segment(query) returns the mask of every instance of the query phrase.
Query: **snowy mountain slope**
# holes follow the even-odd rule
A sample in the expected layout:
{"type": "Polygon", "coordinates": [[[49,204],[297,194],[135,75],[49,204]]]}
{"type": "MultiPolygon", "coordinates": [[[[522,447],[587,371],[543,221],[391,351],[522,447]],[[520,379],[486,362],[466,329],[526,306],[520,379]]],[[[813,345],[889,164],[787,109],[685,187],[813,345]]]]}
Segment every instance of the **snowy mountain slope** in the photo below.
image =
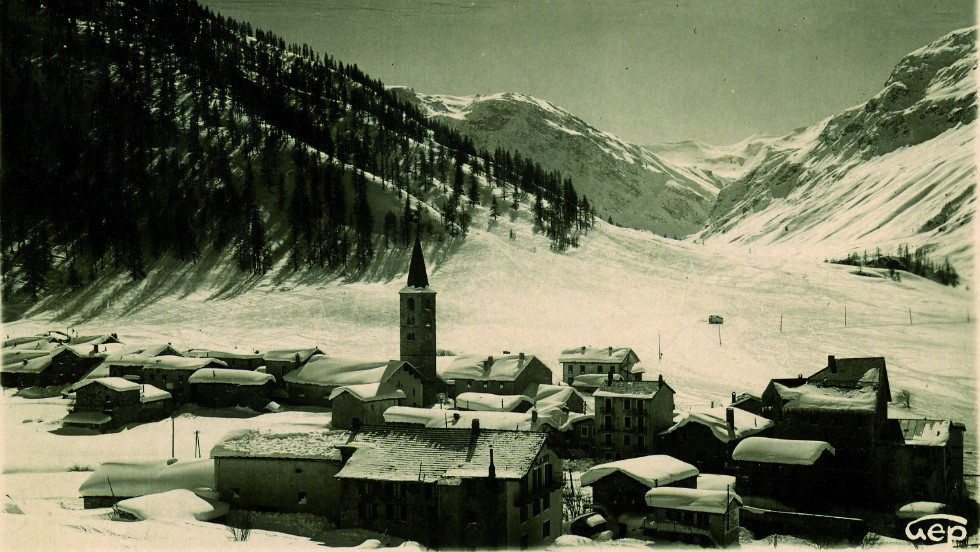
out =
{"type": "Polygon", "coordinates": [[[775,144],[780,141],[781,137],[764,135],[754,135],[737,143],[719,146],[710,144],[697,140],[687,140],[679,142],[664,142],[645,145],[644,148],[661,158],[678,166],[685,167],[697,167],[709,172],[717,179],[722,179],[726,184],[738,179],[761,162],[768,150],[779,146],[775,144]]]}
{"type": "Polygon", "coordinates": [[[956,31],[906,56],[895,68],[882,91],[863,105],[854,107],[765,148],[764,157],[742,177],[721,191],[707,227],[699,237],[710,243],[731,243],[755,246],[818,257],[839,257],[849,252],[881,248],[883,253],[894,253],[899,244],[928,248],[935,260],[947,256],[958,271],[969,274],[973,268],[973,216],[977,173],[976,144],[977,84],[976,28],[956,31]]]}
{"type": "Polygon", "coordinates": [[[412,99],[424,106],[430,116],[439,119],[472,139],[477,147],[492,151],[499,147],[538,159],[546,169],[557,169],[572,180],[577,192],[586,196],[604,219],[610,215],[617,224],[654,231],[659,234],[683,236],[702,227],[723,180],[714,178],[710,172],[695,166],[681,166],[662,159],[641,146],[627,143],[608,133],[597,130],[569,112],[546,101],[522,94],[505,93],[486,96],[464,97],[416,94],[408,89],[397,89],[403,98],[412,99]]]}

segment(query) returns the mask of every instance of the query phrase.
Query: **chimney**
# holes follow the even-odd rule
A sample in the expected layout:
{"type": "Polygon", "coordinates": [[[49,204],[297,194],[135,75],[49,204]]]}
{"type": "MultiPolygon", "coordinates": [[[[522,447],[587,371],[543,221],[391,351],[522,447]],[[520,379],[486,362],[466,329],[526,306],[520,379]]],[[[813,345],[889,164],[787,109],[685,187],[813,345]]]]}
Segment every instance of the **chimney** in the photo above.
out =
{"type": "Polygon", "coordinates": [[[734,408],[728,407],[726,410],[726,417],[729,440],[730,442],[735,440],[735,423],[734,421],[735,417],[734,408]]]}
{"type": "Polygon", "coordinates": [[[586,350],[586,348],[587,347],[583,346],[581,348],[581,353],[584,354],[586,350]]]}
{"type": "Polygon", "coordinates": [[[525,355],[523,351],[521,352],[519,352],[519,359],[523,361],[524,359],[525,361],[525,355]]]}
{"type": "Polygon", "coordinates": [[[496,478],[494,459],[493,448],[491,445],[489,448],[489,455],[490,457],[488,471],[488,478],[492,480],[496,478]]]}
{"type": "Polygon", "coordinates": [[[837,370],[836,361],[834,355],[828,355],[828,366],[830,369],[831,373],[837,374],[837,370]]]}
{"type": "MultiPolygon", "coordinates": [[[[459,421],[460,417],[460,414],[457,412],[456,411],[453,415],[454,423],[459,421]]],[[[474,422],[478,421],[474,419],[474,422]]]]}
{"type": "Polygon", "coordinates": [[[494,360],[493,356],[488,356],[488,357],[485,363],[484,370],[488,372],[491,368],[493,364],[494,360]]]}
{"type": "Polygon", "coordinates": [[[610,371],[608,374],[608,383],[611,385],[613,382],[613,373],[610,371]]]}
{"type": "Polygon", "coordinates": [[[478,418],[474,418],[472,421],[472,430],[475,432],[479,432],[480,428],[480,422],[478,418]]]}
{"type": "Polygon", "coordinates": [[[664,386],[664,380],[662,374],[659,374],[658,377],[658,384],[662,386],[663,384],[664,386]]]}
{"type": "Polygon", "coordinates": [[[538,413],[535,409],[531,409],[531,420],[532,424],[536,423],[538,419],[538,413]]]}
{"type": "Polygon", "coordinates": [[[734,404],[736,402],[737,398],[736,392],[733,391],[732,394],[732,404],[734,404]]]}
{"type": "Polygon", "coordinates": [[[97,344],[93,344],[93,349],[92,354],[94,355],[99,353],[99,345],[97,344]]]}
{"type": "Polygon", "coordinates": [[[613,347],[611,346],[609,346],[608,349],[608,355],[611,356],[613,351],[613,347]]]}

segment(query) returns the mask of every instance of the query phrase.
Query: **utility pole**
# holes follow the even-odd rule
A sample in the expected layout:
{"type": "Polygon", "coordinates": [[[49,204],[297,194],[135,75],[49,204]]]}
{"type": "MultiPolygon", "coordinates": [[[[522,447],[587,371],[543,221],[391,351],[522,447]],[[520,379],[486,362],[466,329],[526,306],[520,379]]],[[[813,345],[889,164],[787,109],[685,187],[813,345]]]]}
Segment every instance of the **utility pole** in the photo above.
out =
{"type": "Polygon", "coordinates": [[[172,425],[172,445],[171,458],[175,458],[175,419],[172,415],[171,417],[172,425]]]}
{"type": "Polygon", "coordinates": [[[199,430],[195,430],[195,458],[200,458],[201,456],[200,443],[199,436],[200,432],[199,430]]]}
{"type": "Polygon", "coordinates": [[[780,333],[783,333],[783,314],[781,314],[780,317],[780,333]]]}
{"type": "Polygon", "coordinates": [[[847,324],[847,308],[845,303],[844,308],[844,325],[846,328],[847,324]]]}
{"type": "Polygon", "coordinates": [[[909,319],[910,325],[913,325],[913,322],[911,310],[909,307],[908,311],[909,315],[909,319]]]}
{"type": "Polygon", "coordinates": [[[661,336],[659,330],[658,333],[658,362],[662,359],[663,355],[661,345],[661,336]]]}

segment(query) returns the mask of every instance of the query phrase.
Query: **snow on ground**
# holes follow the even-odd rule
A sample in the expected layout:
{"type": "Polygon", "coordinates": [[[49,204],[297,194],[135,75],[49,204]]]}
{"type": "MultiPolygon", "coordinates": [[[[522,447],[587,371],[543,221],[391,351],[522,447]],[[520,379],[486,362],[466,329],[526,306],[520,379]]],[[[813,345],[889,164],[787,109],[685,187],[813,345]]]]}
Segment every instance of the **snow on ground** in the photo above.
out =
{"type": "MultiPolygon", "coordinates": [[[[973,293],[904,274],[901,282],[852,275],[852,268],[734,248],[713,248],[661,239],[643,232],[618,228],[599,222],[578,248],[561,255],[550,252],[547,238],[533,233],[524,209],[513,222],[506,214],[488,231],[483,207],[468,237],[458,248],[430,243],[426,255],[431,285],[438,294],[438,347],[458,354],[504,350],[534,354],[561,376],[557,359],[565,348],[583,345],[632,347],[647,367],[647,380],[662,375],[677,392],[678,408],[727,404],[732,391],[760,394],[770,378],[812,374],[825,366],[828,356],[885,356],[893,394],[905,388],[912,392],[912,410],[893,407],[893,412],[959,420],[967,423],[967,466],[975,474],[976,410],[976,319],[973,293]],[[723,325],[708,325],[710,313],[725,316],[723,325]]],[[[117,332],[126,344],[171,342],[179,348],[204,347],[277,349],[317,345],[329,355],[377,358],[398,358],[398,292],[404,284],[404,274],[387,281],[269,281],[228,294],[226,270],[198,275],[182,292],[141,303],[131,294],[114,303],[94,292],[92,301],[99,306],[95,318],[53,320],[49,313],[6,324],[4,333],[16,337],[70,325],[82,333],[117,332]]],[[[52,434],[67,411],[65,399],[21,399],[6,391],[2,397],[4,486],[15,500],[37,514],[61,510],[61,516],[46,525],[31,515],[18,517],[15,531],[3,530],[4,546],[23,549],[40,533],[50,545],[69,542],[81,548],[144,548],[149,541],[161,547],[187,541],[173,527],[152,522],[126,523],[71,518],[81,474],[66,471],[74,466],[94,468],[104,459],[119,457],[156,458],[170,456],[170,419],[104,435],[89,436],[52,434]],[[54,505],[30,500],[33,495],[49,496],[54,505]]],[[[313,431],[325,429],[331,415],[305,409],[244,416],[243,412],[188,409],[175,418],[176,457],[193,459],[196,430],[203,455],[230,430],[313,431]]],[[[227,530],[194,528],[193,533],[203,547],[229,541],[227,530]]],[[[282,536],[275,546],[307,546],[309,541],[282,536]]],[[[272,543],[257,532],[247,546],[272,543]]]]}

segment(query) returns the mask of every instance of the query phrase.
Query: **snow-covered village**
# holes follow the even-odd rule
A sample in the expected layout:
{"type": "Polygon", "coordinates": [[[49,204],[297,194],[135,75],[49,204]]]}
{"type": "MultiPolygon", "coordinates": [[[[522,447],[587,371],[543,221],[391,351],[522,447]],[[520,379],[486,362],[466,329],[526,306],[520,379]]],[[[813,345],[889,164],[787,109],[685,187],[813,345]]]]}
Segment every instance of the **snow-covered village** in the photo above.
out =
{"type": "Polygon", "coordinates": [[[853,8],[788,2],[717,14],[714,2],[484,5],[451,1],[408,7],[387,3],[154,0],[8,0],[0,8],[0,230],[2,238],[2,451],[0,545],[5,550],[243,550],[248,549],[563,550],[975,547],[979,546],[976,241],[977,28],[973,3],[897,8],[884,1],[853,8]],[[732,95],[730,120],[696,123],[692,105],[713,100],[712,91],[732,95]],[[679,59],[655,61],[618,50],[621,36],[640,49],[664,40],[679,59]],[[737,47],[759,59],[712,84],[726,51],[737,47]],[[737,100],[742,71],[763,82],[771,100],[737,100]],[[804,87],[790,87],[794,55],[814,65],[804,87]],[[522,54],[525,70],[500,72],[499,63],[509,49],[522,54]],[[645,104],[625,100],[639,85],[651,87],[645,104]],[[600,107],[582,99],[600,89],[610,96],[600,107]],[[678,74],[685,68],[676,91],[658,76],[678,74]]]}

